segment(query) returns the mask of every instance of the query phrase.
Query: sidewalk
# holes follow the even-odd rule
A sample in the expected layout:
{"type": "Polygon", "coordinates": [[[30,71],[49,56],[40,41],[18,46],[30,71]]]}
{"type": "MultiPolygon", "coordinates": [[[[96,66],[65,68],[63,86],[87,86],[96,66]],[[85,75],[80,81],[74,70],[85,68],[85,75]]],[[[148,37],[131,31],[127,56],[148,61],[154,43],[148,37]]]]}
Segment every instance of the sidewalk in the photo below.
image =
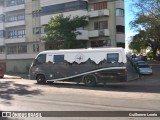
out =
{"type": "Polygon", "coordinates": [[[160,64],[160,61],[153,60],[149,60],[146,62],[150,65],[155,65],[160,64]]]}
{"type": "Polygon", "coordinates": [[[130,62],[128,62],[127,65],[127,81],[137,80],[139,78],[139,74],[135,71],[134,67],[132,66],[130,62]]]}
{"type": "Polygon", "coordinates": [[[4,77],[6,79],[29,79],[29,76],[26,74],[17,74],[9,75],[5,74],[4,77]]]}

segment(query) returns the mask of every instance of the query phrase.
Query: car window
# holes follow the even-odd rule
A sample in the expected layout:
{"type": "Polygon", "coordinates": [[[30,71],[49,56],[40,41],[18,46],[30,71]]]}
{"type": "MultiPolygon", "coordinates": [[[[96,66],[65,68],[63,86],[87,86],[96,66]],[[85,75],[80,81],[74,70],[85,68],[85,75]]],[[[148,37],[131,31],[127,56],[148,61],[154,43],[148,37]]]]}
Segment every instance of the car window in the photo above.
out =
{"type": "Polygon", "coordinates": [[[139,68],[148,68],[150,66],[146,65],[140,65],[139,68]]]}

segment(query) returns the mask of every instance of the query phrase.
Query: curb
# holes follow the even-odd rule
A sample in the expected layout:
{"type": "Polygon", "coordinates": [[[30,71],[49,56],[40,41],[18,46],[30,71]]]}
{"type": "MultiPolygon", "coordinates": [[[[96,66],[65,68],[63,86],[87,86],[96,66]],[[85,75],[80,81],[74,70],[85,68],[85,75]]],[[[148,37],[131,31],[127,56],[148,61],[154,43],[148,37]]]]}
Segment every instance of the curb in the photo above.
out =
{"type": "Polygon", "coordinates": [[[141,79],[139,76],[139,75],[135,78],[127,80],[127,82],[130,82],[135,81],[141,79]]]}
{"type": "Polygon", "coordinates": [[[4,79],[24,79],[20,77],[8,77],[4,76],[4,79]]]}

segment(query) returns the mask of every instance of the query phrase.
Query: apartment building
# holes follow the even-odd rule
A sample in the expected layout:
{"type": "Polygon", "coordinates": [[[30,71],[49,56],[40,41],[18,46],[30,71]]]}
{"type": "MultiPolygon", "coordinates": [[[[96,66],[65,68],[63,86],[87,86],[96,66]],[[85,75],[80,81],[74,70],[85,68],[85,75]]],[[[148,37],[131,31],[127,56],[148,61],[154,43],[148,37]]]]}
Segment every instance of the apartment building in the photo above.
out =
{"type": "Polygon", "coordinates": [[[45,42],[41,41],[41,39],[45,34],[43,29],[43,25],[48,24],[51,18],[52,17],[58,14],[64,14],[65,17],[69,15],[74,16],[78,15],[79,16],[88,15],[89,25],[84,28],[77,28],[77,31],[79,31],[83,34],[77,36],[77,40],[84,42],[88,47],[125,47],[124,18],[124,0],[119,0],[115,1],[109,0],[0,0],[0,67],[2,67],[8,72],[25,72],[29,67],[31,63],[37,54],[41,51],[45,50],[46,46],[45,42]]]}

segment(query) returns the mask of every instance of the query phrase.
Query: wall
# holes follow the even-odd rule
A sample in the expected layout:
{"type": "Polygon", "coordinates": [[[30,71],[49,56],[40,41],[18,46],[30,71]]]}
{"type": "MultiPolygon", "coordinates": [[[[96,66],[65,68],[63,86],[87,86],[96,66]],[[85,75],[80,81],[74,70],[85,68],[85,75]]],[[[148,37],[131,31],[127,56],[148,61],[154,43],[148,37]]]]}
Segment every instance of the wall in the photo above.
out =
{"type": "Polygon", "coordinates": [[[26,67],[30,67],[31,63],[32,63],[33,59],[29,59],[25,60],[7,60],[6,64],[7,72],[19,72],[24,73],[22,72],[27,72],[26,69],[26,67]]]}

